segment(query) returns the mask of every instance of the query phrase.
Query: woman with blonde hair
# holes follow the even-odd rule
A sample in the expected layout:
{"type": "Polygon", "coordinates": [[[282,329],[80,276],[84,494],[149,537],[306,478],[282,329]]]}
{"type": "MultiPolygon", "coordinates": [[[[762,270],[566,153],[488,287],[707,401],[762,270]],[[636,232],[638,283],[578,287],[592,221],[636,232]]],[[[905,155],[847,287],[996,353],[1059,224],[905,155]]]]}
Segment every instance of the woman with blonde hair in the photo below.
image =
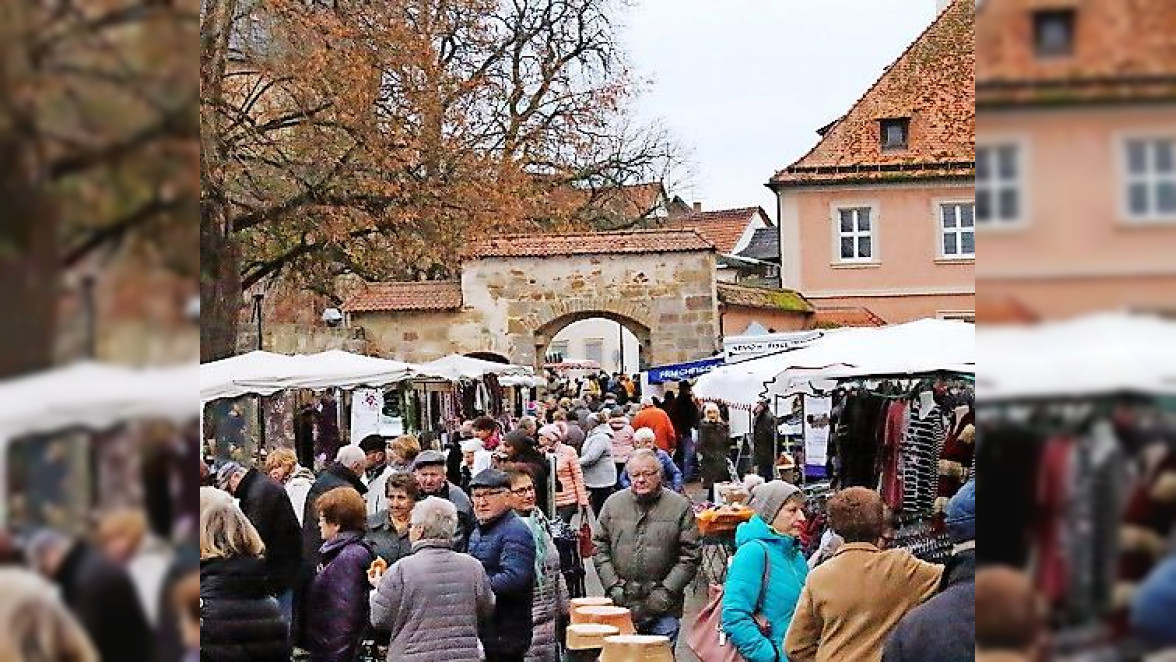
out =
{"type": "Polygon", "coordinates": [[[722,420],[720,408],[714,402],[707,402],[703,409],[703,420],[698,426],[698,451],[701,456],[701,475],[703,487],[708,490],[716,483],[728,481],[731,477],[728,462],[731,448],[730,431],[727,423],[722,420]]]}
{"type": "Polygon", "coordinates": [[[126,568],[136,588],[145,613],[153,626],[158,623],[158,598],[173,555],[166,545],[149,533],[147,517],[142,511],[130,508],[114,510],[105,514],[99,521],[96,533],[96,543],[109,560],[126,568]]]}
{"type": "Polygon", "coordinates": [[[295,472],[298,462],[296,454],[291,448],[279,448],[273,450],[267,455],[264,466],[264,471],[267,476],[280,485],[285,485],[295,472]]]}
{"type": "Polygon", "coordinates": [[[289,625],[283,617],[277,600],[269,593],[263,544],[256,529],[227,493],[213,488],[200,488],[200,547],[201,659],[207,662],[235,661],[288,662],[292,652],[289,640],[289,625]]]}
{"type": "Polygon", "coordinates": [[[21,568],[0,569],[0,586],[4,588],[0,595],[0,658],[5,662],[41,662],[47,660],[58,662],[98,662],[98,656],[83,629],[62,603],[54,597],[54,586],[40,577],[21,568]]]}

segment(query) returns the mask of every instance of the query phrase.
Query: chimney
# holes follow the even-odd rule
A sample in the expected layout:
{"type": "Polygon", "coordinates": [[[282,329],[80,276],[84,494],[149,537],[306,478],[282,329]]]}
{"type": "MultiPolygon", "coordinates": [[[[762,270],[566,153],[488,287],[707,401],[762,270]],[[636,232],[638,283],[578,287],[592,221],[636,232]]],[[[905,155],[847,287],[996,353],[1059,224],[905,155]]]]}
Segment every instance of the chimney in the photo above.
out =
{"type": "Polygon", "coordinates": [[[702,203],[696,200],[693,204],[693,209],[694,213],[698,213],[702,212],[702,203]]]}

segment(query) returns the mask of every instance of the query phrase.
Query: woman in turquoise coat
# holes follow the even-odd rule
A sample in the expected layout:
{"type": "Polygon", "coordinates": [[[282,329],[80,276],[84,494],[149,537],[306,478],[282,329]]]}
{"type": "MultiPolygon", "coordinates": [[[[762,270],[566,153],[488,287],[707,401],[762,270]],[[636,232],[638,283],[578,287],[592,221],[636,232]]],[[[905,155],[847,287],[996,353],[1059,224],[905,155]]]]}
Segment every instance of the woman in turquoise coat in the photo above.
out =
{"type": "Polygon", "coordinates": [[[737,549],[727,575],[722,606],[722,628],[746,662],[786,662],[782,646],[808,573],[808,567],[799,543],[801,528],[805,521],[803,493],[794,485],[778,480],[762,484],[752,490],[750,505],[756,513],[750,520],[740,525],[736,532],[737,549]]]}

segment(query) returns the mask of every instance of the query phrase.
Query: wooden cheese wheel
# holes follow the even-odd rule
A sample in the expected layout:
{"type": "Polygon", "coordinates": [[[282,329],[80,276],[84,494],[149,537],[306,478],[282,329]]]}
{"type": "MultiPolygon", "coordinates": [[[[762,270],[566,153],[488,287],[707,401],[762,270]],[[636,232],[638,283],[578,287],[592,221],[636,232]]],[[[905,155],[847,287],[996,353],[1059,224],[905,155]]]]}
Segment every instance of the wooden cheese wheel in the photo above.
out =
{"type": "Polygon", "coordinates": [[[600,662],[674,662],[674,654],[668,637],[649,635],[621,634],[605,638],[600,662]]]}
{"type": "Polygon", "coordinates": [[[613,606],[612,600],[606,597],[583,597],[581,598],[575,598],[570,601],[571,608],[570,619],[570,623],[574,624],[581,623],[590,622],[578,613],[578,610],[583,607],[596,606],[613,606]]]}
{"type": "Polygon", "coordinates": [[[567,629],[567,646],[569,650],[582,650],[599,649],[603,647],[605,638],[618,634],[618,630],[615,626],[593,623],[570,624],[567,629]]]}
{"type": "Polygon", "coordinates": [[[582,623],[597,623],[616,626],[621,634],[635,634],[635,628],[628,608],[613,606],[586,606],[576,609],[582,623]]]}

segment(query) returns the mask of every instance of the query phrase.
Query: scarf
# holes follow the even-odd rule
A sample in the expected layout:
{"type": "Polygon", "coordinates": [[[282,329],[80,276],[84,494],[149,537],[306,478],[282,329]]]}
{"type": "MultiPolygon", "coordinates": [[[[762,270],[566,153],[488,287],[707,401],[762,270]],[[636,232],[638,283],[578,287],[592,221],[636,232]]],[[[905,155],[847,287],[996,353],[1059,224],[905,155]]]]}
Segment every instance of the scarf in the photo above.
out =
{"type": "Polygon", "coordinates": [[[521,517],[531,531],[535,546],[535,580],[537,588],[541,588],[546,584],[545,565],[549,549],[547,544],[548,530],[547,521],[541,510],[537,508],[528,515],[521,517]]]}

